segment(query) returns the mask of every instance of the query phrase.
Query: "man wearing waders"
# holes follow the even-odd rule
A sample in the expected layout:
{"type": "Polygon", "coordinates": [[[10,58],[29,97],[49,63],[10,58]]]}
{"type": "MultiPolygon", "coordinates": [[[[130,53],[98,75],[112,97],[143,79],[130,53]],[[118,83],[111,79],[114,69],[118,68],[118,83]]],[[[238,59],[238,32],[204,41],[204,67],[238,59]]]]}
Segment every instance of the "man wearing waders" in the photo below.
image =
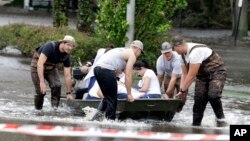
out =
{"type": "Polygon", "coordinates": [[[72,92],[71,69],[71,65],[70,54],[72,50],[76,45],[75,40],[72,36],[66,35],[63,40],[61,40],[57,42],[48,42],[36,49],[31,62],[31,75],[33,83],[34,84],[36,93],[34,99],[35,109],[40,110],[43,108],[44,97],[46,94],[47,87],[45,83],[46,79],[51,89],[51,106],[55,108],[57,108],[59,104],[61,93],[61,85],[60,81],[59,72],[57,66],[59,63],[63,63],[64,67],[64,74],[67,92],[66,91],[67,99],[69,100],[73,99],[72,92]]]}
{"type": "Polygon", "coordinates": [[[182,73],[180,91],[177,95],[181,98],[186,98],[187,90],[195,79],[195,89],[193,111],[193,126],[200,126],[202,121],[203,116],[206,106],[208,102],[210,103],[217,119],[217,124],[225,123],[224,118],[225,118],[222,105],[221,98],[222,93],[224,86],[226,78],[226,70],[224,66],[224,63],[221,57],[215,52],[207,46],[203,44],[191,43],[186,43],[181,36],[175,36],[172,40],[172,46],[176,52],[182,56],[182,73]]]}
{"type": "Polygon", "coordinates": [[[132,79],[133,66],[136,61],[137,57],[142,53],[143,53],[143,44],[140,40],[136,40],[131,43],[130,47],[126,48],[115,48],[102,55],[101,57],[94,68],[94,74],[102,92],[104,97],[102,101],[100,102],[97,113],[94,116],[91,120],[102,120],[103,115],[105,111],[106,112],[105,117],[108,119],[113,120],[116,118],[117,98],[117,78],[115,77],[119,76],[122,72],[125,72],[125,84],[127,92],[129,102],[133,102],[135,100],[134,99],[131,93],[132,79]]]}

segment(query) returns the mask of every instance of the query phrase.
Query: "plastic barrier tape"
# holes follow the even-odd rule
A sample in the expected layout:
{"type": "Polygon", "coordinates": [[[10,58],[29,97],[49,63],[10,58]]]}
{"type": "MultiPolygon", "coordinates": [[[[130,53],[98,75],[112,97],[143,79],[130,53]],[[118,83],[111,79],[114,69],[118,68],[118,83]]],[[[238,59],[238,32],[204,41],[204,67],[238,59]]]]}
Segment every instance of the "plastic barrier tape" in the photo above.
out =
{"type": "Polygon", "coordinates": [[[23,134],[41,136],[61,136],[82,137],[99,137],[120,138],[127,138],[155,140],[211,140],[229,140],[229,136],[227,135],[213,134],[196,134],[174,133],[161,132],[141,131],[120,130],[116,129],[110,129],[88,128],[81,127],[65,126],[43,125],[27,124],[24,125],[20,124],[0,124],[0,131],[3,132],[21,133],[23,134]]]}

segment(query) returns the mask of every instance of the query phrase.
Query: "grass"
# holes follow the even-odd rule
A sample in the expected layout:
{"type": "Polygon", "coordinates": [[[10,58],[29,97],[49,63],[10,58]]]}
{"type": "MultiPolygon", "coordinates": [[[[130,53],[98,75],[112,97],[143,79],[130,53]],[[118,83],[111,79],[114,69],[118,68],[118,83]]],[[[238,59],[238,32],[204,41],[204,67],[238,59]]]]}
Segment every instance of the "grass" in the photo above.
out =
{"type": "Polygon", "coordinates": [[[250,92],[245,92],[241,91],[231,90],[224,89],[223,92],[223,94],[235,97],[249,97],[250,99],[250,92]]]}

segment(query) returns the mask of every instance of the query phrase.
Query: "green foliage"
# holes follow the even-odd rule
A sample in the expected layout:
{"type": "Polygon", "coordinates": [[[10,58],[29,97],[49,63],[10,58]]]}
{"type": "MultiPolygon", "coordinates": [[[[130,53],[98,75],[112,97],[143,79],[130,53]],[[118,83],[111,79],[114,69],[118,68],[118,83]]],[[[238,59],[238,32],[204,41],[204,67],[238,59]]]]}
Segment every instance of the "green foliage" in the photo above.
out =
{"type": "Polygon", "coordinates": [[[68,24],[67,9],[67,0],[54,0],[53,9],[53,25],[56,27],[60,27],[67,26],[68,24]]]}
{"type": "Polygon", "coordinates": [[[63,39],[64,35],[71,35],[76,38],[77,45],[76,49],[73,50],[72,55],[73,65],[77,65],[77,58],[81,58],[82,61],[86,61],[91,59],[95,57],[97,49],[102,48],[100,47],[105,47],[108,45],[102,39],[88,36],[81,32],[79,32],[75,30],[62,27],[63,28],[55,28],[51,27],[37,26],[21,24],[12,24],[14,25],[2,26],[0,28],[0,49],[2,49],[8,45],[16,45],[18,49],[20,49],[25,56],[31,57],[36,47],[38,47],[48,41],[57,41],[63,39]]]}
{"type": "Polygon", "coordinates": [[[172,26],[172,23],[170,19],[174,14],[177,9],[182,8],[187,4],[185,0],[167,0],[169,1],[161,0],[156,1],[152,0],[137,0],[136,2],[135,25],[135,39],[139,39],[143,41],[145,47],[146,53],[146,55],[141,57],[143,58],[150,61],[151,67],[155,66],[156,60],[157,58],[160,54],[160,47],[163,41],[168,41],[168,37],[165,35],[172,26]]]}
{"type": "Polygon", "coordinates": [[[80,31],[91,33],[95,32],[94,31],[95,16],[97,11],[97,3],[94,2],[96,1],[90,0],[79,0],[78,8],[79,6],[78,18],[77,29],[80,31]]]}
{"type": "MultiPolygon", "coordinates": [[[[135,39],[139,39],[143,42],[145,49],[146,55],[141,58],[151,61],[151,65],[155,66],[155,61],[159,54],[160,54],[159,47],[164,40],[165,42],[167,38],[165,36],[168,30],[172,27],[170,19],[173,15],[177,9],[183,8],[187,5],[186,0],[136,0],[135,17],[135,31],[134,35],[135,39]]],[[[123,46],[127,40],[125,36],[129,26],[126,20],[126,10],[129,0],[102,0],[99,4],[100,10],[98,14],[97,19],[98,30],[100,34],[110,42],[114,43],[118,46],[123,46]]]]}
{"type": "Polygon", "coordinates": [[[123,46],[127,39],[125,36],[125,34],[127,31],[129,26],[127,21],[126,20],[126,10],[127,6],[126,6],[129,0],[115,0],[117,1],[109,0],[101,0],[103,1],[99,1],[99,8],[100,8],[99,12],[97,16],[97,21],[98,31],[99,35],[105,38],[106,38],[107,41],[112,43],[116,45],[117,46],[123,46]]]}
{"type": "Polygon", "coordinates": [[[232,21],[230,5],[230,1],[220,0],[203,0],[199,1],[195,0],[189,0],[188,7],[183,12],[183,19],[182,26],[190,28],[218,28],[223,29],[227,28],[231,29],[232,21]]]}
{"type": "Polygon", "coordinates": [[[9,3],[4,5],[5,6],[10,6],[23,7],[24,3],[24,0],[14,0],[9,3]]]}

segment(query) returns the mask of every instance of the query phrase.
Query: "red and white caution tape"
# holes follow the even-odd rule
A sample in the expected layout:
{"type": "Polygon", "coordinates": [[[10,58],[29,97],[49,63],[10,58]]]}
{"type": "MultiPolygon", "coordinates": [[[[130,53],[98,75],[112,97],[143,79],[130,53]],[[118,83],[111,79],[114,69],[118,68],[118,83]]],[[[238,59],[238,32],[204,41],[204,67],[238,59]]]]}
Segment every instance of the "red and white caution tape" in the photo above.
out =
{"type": "Polygon", "coordinates": [[[0,131],[5,132],[21,133],[23,134],[41,136],[62,136],[83,137],[99,137],[120,138],[129,138],[138,139],[159,140],[211,140],[209,141],[216,140],[229,140],[229,136],[227,135],[211,134],[195,134],[173,133],[160,132],[140,131],[136,131],[112,129],[87,128],[81,127],[65,126],[43,125],[36,125],[30,124],[26,125],[16,124],[0,124],[0,131]]]}

